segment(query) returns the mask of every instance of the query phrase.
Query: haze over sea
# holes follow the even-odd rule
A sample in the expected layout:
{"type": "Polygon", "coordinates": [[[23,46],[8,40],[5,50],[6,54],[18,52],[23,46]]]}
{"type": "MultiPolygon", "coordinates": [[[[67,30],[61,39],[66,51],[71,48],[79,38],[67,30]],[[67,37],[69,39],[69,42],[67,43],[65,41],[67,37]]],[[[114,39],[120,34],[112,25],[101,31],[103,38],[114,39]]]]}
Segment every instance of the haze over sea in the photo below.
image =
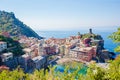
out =
{"type": "MultiPolygon", "coordinates": [[[[47,39],[52,37],[57,38],[66,38],[70,36],[77,35],[78,32],[82,33],[80,34],[88,33],[89,29],[83,29],[85,30],[81,29],[80,30],[70,31],[36,31],[39,35],[45,37],[47,39]]],[[[115,27],[111,28],[107,27],[109,28],[104,29],[106,28],[100,29],[95,29],[94,27],[93,32],[93,33],[98,34],[102,36],[104,40],[104,47],[108,50],[114,52],[114,48],[118,45],[116,44],[110,39],[108,39],[108,36],[117,30],[117,28],[113,28],[115,27]]]]}

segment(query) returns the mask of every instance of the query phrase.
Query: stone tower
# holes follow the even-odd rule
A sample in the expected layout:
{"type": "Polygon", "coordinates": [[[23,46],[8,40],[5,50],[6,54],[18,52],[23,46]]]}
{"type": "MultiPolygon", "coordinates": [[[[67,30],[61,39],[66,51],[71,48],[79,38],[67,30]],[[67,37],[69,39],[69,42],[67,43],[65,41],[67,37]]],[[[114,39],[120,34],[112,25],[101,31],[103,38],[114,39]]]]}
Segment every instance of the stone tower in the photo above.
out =
{"type": "Polygon", "coordinates": [[[43,54],[44,48],[43,49],[44,40],[40,40],[42,41],[38,44],[38,53],[39,55],[43,55],[44,53],[43,54]]]}
{"type": "Polygon", "coordinates": [[[91,35],[92,33],[92,29],[90,27],[89,32],[91,35]]]}

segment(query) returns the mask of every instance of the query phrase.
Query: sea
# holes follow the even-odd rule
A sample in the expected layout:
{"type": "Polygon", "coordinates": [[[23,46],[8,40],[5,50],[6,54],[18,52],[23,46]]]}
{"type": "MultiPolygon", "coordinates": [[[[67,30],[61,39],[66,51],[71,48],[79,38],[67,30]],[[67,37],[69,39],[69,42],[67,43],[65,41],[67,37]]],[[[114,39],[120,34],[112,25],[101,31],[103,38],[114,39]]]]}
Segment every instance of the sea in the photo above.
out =
{"type": "MultiPolygon", "coordinates": [[[[37,31],[35,32],[39,34],[39,36],[45,37],[47,39],[52,37],[57,38],[66,38],[70,36],[73,36],[78,34],[79,31],[81,35],[82,34],[87,33],[90,31],[86,29],[87,30],[83,30],[71,31],[37,31]]],[[[110,29],[109,31],[109,29],[101,30],[96,29],[96,31],[94,28],[93,33],[98,34],[102,36],[104,40],[104,48],[108,50],[115,53],[116,52],[114,52],[114,48],[118,45],[115,43],[110,39],[107,37],[109,36],[114,32],[116,31],[114,29],[110,29]]],[[[118,53],[116,53],[116,54],[120,54],[118,53]]]]}

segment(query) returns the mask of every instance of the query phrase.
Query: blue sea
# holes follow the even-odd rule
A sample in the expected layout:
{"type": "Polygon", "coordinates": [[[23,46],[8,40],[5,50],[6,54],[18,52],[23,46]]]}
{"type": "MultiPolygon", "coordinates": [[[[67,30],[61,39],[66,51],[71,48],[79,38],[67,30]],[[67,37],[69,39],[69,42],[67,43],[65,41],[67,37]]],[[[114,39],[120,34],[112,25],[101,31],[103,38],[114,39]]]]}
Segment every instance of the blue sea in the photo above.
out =
{"type": "MultiPolygon", "coordinates": [[[[36,31],[39,35],[46,38],[47,39],[52,37],[59,38],[65,38],[73,35],[77,35],[78,32],[82,33],[80,34],[88,33],[88,30],[80,30],[78,31],[36,31]]],[[[107,29],[109,30],[105,29],[107,30],[100,30],[96,29],[98,30],[93,30],[93,33],[98,34],[102,36],[104,40],[104,47],[108,50],[112,52],[114,52],[114,48],[118,45],[116,44],[110,39],[108,39],[108,36],[114,32],[116,31],[114,29],[112,30],[107,29]]],[[[117,52],[116,54],[118,54],[117,52]]]]}

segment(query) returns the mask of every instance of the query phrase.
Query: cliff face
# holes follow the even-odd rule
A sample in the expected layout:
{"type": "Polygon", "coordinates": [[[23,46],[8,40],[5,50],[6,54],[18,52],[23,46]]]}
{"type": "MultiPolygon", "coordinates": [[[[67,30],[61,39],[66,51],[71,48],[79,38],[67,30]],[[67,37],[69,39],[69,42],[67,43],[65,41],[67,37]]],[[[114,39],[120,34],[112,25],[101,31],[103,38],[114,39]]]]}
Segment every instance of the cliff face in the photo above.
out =
{"type": "Polygon", "coordinates": [[[26,25],[18,19],[15,17],[14,13],[11,12],[9,13],[10,12],[0,11],[0,34],[1,34],[5,33],[3,34],[8,35],[14,37],[12,36],[17,37],[18,37],[23,35],[24,37],[24,35],[28,37],[34,37],[39,39],[43,38],[41,37],[36,33],[28,26],[26,25]]]}
{"type": "Polygon", "coordinates": [[[92,46],[96,46],[97,47],[96,50],[96,55],[97,56],[93,57],[93,61],[94,60],[97,62],[107,62],[109,60],[114,59],[115,53],[109,51],[104,48],[104,41],[101,35],[95,34],[92,32],[92,28],[91,30],[90,28],[89,33],[84,34],[80,34],[79,32],[79,35],[83,41],[83,43],[84,43],[86,47],[92,46]]]}

